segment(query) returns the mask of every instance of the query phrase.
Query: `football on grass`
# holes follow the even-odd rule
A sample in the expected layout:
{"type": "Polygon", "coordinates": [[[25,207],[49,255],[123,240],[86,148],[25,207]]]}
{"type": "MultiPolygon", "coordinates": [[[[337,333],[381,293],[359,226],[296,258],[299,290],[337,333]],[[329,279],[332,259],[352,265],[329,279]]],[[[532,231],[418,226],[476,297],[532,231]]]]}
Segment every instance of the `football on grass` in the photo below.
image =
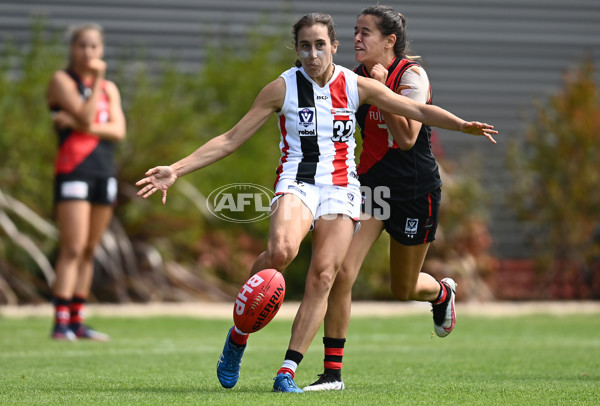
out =
{"type": "Polygon", "coordinates": [[[237,296],[234,306],[233,316],[236,327],[244,333],[253,333],[265,327],[273,318],[279,310],[284,298],[285,292],[285,281],[283,275],[275,269],[265,269],[252,276],[248,280],[242,287],[237,296]]]}

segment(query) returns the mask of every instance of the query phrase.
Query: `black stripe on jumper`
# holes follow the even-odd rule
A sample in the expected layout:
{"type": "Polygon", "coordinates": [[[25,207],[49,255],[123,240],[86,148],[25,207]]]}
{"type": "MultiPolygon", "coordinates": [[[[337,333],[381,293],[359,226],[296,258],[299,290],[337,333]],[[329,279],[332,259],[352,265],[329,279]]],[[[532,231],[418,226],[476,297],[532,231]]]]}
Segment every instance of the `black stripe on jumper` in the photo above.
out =
{"type": "MultiPolygon", "coordinates": [[[[317,118],[316,109],[314,109],[313,125],[311,128],[315,130],[315,135],[303,135],[299,134],[302,154],[302,158],[297,171],[296,180],[312,184],[315,184],[315,176],[320,153],[316,131],[317,127],[317,118]]],[[[305,107],[315,108],[315,104],[314,93],[312,85],[304,76],[300,71],[296,71],[296,76],[298,100],[298,105],[299,115],[301,109],[305,107]]],[[[300,131],[301,126],[297,127],[300,131]]]]}

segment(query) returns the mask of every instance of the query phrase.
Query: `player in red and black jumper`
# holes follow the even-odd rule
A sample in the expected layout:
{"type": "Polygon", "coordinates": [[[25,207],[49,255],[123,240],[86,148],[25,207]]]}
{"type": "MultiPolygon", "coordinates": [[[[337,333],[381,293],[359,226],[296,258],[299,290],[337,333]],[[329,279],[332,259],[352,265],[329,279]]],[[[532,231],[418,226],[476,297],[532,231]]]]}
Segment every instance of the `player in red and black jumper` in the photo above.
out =
{"type": "Polygon", "coordinates": [[[114,83],[105,79],[106,64],[103,60],[103,31],[99,25],[91,23],[74,28],[71,35],[70,52],[70,62],[67,69],[54,72],[48,87],[47,100],[59,139],[59,148],[55,164],[55,202],[56,218],[59,230],[59,252],[55,267],[56,277],[52,288],[55,311],[55,322],[51,337],[58,340],[75,340],[79,338],[106,341],[108,336],[93,330],[84,324],[84,308],[92,284],[94,250],[99,243],[112,217],[117,194],[115,156],[115,143],[125,138],[126,125],[118,89],[114,83]]]}
{"type": "MultiPolygon", "coordinates": [[[[430,301],[432,305],[435,333],[441,337],[447,336],[455,326],[455,282],[448,277],[438,281],[432,276],[421,271],[429,245],[435,239],[441,195],[441,180],[437,163],[431,149],[431,131],[429,126],[401,116],[390,114],[366,103],[360,107],[356,115],[363,139],[363,145],[358,172],[363,194],[361,229],[354,238],[330,293],[324,327],[324,373],[319,375],[319,379],[303,390],[308,391],[344,389],[341,373],[344,348],[351,310],[351,291],[367,253],[385,229],[390,235],[390,264],[391,290],[398,300],[430,301]]],[[[357,17],[354,40],[355,59],[361,64],[354,71],[359,75],[381,82],[397,93],[422,103],[431,104],[432,94],[425,70],[408,55],[404,16],[390,7],[378,5],[364,9],[357,17]]]]}

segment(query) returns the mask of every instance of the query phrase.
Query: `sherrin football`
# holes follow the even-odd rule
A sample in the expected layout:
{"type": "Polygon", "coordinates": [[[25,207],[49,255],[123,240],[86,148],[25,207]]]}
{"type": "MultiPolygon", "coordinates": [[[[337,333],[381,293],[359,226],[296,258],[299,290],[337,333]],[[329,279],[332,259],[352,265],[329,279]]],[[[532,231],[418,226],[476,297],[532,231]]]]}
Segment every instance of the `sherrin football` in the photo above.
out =
{"type": "Polygon", "coordinates": [[[285,281],[283,275],[278,271],[274,269],[263,269],[248,279],[238,294],[234,305],[233,316],[234,322],[237,328],[245,333],[252,333],[258,331],[267,325],[279,311],[285,295],[285,281]]]}

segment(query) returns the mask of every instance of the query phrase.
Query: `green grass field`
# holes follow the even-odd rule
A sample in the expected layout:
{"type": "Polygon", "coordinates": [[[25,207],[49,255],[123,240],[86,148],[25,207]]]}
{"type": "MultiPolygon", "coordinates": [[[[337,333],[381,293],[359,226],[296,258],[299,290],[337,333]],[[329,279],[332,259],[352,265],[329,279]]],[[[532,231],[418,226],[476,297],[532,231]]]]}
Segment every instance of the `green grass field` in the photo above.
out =
{"type": "MultiPolygon", "coordinates": [[[[0,318],[0,405],[199,405],[208,404],[241,405],[249,404],[330,405],[600,405],[600,317],[596,315],[493,317],[460,316],[455,331],[445,339],[433,338],[430,314],[425,314],[391,318],[354,318],[345,351],[343,377],[348,389],[338,392],[294,394],[271,393],[272,380],[283,359],[289,337],[291,321],[275,319],[268,327],[252,336],[242,364],[241,376],[237,386],[231,390],[221,388],[216,377],[216,364],[230,321],[174,317],[138,318],[95,318],[89,321],[97,329],[112,334],[110,343],[80,342],[54,342],[49,339],[50,320],[46,318],[0,318]]],[[[296,377],[299,387],[311,383],[322,370],[322,345],[320,332],[299,367],[296,377]]]]}

